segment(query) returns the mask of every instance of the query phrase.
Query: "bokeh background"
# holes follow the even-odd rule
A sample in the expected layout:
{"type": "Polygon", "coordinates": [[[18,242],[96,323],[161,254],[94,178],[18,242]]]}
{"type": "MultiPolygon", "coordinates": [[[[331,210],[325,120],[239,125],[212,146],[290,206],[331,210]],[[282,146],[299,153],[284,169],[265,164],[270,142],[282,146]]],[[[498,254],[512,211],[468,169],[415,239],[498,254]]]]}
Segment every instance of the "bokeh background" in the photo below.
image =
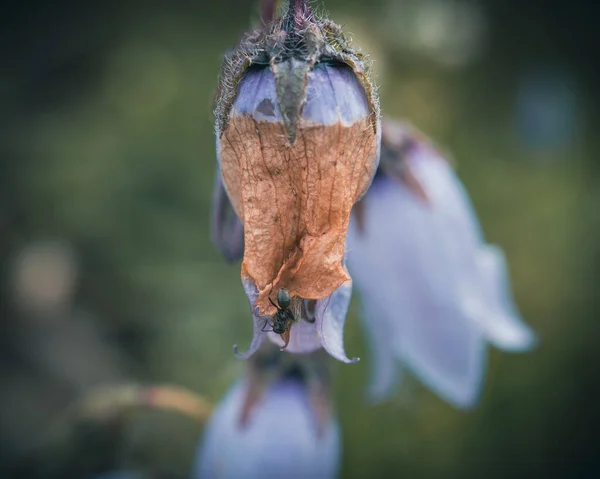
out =
{"type": "MultiPolygon", "coordinates": [[[[6,0],[0,5],[0,249],[2,272],[0,355],[0,477],[83,477],[117,468],[162,471],[164,477],[187,477],[202,426],[187,416],[143,407],[115,420],[115,414],[91,421],[63,413],[70,404],[104,384],[180,384],[215,404],[244,368],[232,355],[232,344],[247,345],[251,335],[248,305],[239,280],[239,266],[226,266],[210,242],[208,222],[215,162],[212,103],[222,53],[235,45],[258,11],[253,0],[169,2],[18,2],[6,0]]],[[[335,400],[343,431],[343,477],[566,477],[600,477],[600,347],[600,140],[597,134],[600,75],[597,62],[599,5],[594,1],[440,0],[328,0],[327,10],[374,59],[384,115],[408,119],[452,152],[460,176],[469,191],[489,241],[501,245],[506,252],[517,301],[524,317],[540,335],[540,345],[532,354],[510,355],[491,351],[482,402],[471,412],[457,412],[411,379],[384,405],[368,406],[363,399],[370,363],[354,305],[346,325],[347,351],[364,359],[355,366],[335,365],[335,400]]]]}

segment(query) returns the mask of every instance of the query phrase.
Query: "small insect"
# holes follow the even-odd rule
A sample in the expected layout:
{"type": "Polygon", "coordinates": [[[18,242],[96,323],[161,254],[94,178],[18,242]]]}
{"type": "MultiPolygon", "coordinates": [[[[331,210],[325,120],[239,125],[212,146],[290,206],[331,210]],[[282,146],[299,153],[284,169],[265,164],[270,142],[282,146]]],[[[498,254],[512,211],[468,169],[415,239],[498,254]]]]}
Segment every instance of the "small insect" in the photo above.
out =
{"type": "MultiPolygon", "coordinates": [[[[286,348],[290,339],[290,329],[292,325],[296,320],[293,310],[289,309],[292,301],[288,290],[284,288],[280,288],[277,294],[277,304],[269,297],[270,302],[277,310],[272,320],[272,331],[277,334],[280,334],[285,343],[281,350],[286,348]]],[[[265,331],[264,326],[262,331],[265,331]]],[[[265,322],[265,328],[267,323],[265,322]]]]}

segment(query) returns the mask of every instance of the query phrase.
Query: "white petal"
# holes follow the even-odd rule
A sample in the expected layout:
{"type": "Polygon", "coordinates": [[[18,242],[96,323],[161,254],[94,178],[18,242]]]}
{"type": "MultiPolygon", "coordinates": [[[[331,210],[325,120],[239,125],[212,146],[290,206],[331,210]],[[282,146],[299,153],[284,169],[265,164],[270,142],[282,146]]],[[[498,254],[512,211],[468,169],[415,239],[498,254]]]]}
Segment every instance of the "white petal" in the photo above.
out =
{"type": "MultiPolygon", "coordinates": [[[[485,343],[481,330],[460,308],[458,276],[467,262],[463,256],[465,245],[448,228],[451,222],[431,204],[426,204],[397,182],[379,177],[364,200],[364,233],[360,233],[354,217],[348,235],[348,267],[365,301],[381,305],[382,313],[374,317],[365,318],[366,328],[382,328],[393,337],[397,356],[425,383],[442,397],[459,407],[468,407],[476,401],[481,386],[483,366],[485,361],[485,343]]],[[[428,179],[444,189],[444,165],[441,160],[428,179]]],[[[456,191],[450,191],[446,198],[434,196],[434,203],[451,204],[457,200],[456,191]]],[[[460,205],[452,205],[457,212],[460,205]]],[[[471,231],[470,236],[476,236],[476,232],[471,231]]]]}
{"type": "Polygon", "coordinates": [[[251,309],[253,321],[253,337],[250,345],[247,351],[243,353],[238,353],[238,346],[234,345],[233,349],[236,356],[240,359],[247,359],[258,350],[267,336],[267,332],[264,330],[267,323],[267,319],[258,313],[258,309],[254,306],[259,293],[255,283],[251,278],[242,277],[242,284],[246,293],[251,309]]]}
{"type": "MultiPolygon", "coordinates": [[[[286,352],[304,354],[313,352],[321,348],[321,340],[318,332],[316,328],[316,324],[302,320],[293,324],[290,331],[290,340],[285,350],[286,352]]],[[[269,331],[268,335],[269,339],[275,344],[280,347],[284,347],[284,342],[280,335],[269,331]]]]}
{"type": "Polygon", "coordinates": [[[368,296],[361,299],[363,314],[363,318],[377,318],[372,324],[373,327],[366,328],[369,341],[370,353],[369,360],[371,372],[371,377],[369,387],[367,392],[369,400],[375,403],[380,402],[389,396],[398,382],[399,372],[400,366],[397,360],[394,349],[394,335],[389,329],[400,323],[392,321],[390,325],[386,323],[386,313],[378,302],[370,300],[368,296]]]}
{"type": "Polygon", "coordinates": [[[278,478],[301,479],[327,479],[336,477],[339,468],[340,440],[338,425],[334,420],[330,420],[322,434],[318,436],[316,419],[310,408],[306,389],[299,381],[284,380],[272,385],[251,414],[248,424],[241,428],[239,422],[242,406],[246,392],[246,382],[236,385],[216,409],[206,428],[203,443],[199,449],[193,479],[265,479],[278,478]]]}
{"type": "Polygon", "coordinates": [[[505,256],[500,249],[492,245],[483,245],[475,256],[478,272],[477,281],[482,293],[476,296],[470,295],[465,306],[470,309],[474,318],[479,321],[489,341],[498,348],[509,351],[524,351],[532,348],[536,342],[536,335],[522,320],[512,297],[508,276],[505,256]]]}
{"type": "Polygon", "coordinates": [[[420,148],[409,159],[412,170],[424,186],[433,203],[440,238],[445,234],[444,242],[445,254],[455,256],[457,261],[453,263],[448,263],[448,267],[457,268],[455,279],[458,283],[464,311],[468,315],[482,327],[488,340],[496,347],[511,351],[521,351],[529,349],[535,344],[535,336],[532,330],[522,321],[513,301],[503,253],[496,247],[485,244],[475,213],[465,189],[447,162],[439,160],[431,150],[420,148]]]}
{"type": "Polygon", "coordinates": [[[323,348],[333,357],[338,360],[345,363],[355,363],[359,361],[359,358],[349,359],[345,352],[343,338],[344,326],[348,309],[350,304],[352,292],[352,282],[348,281],[343,284],[330,296],[321,300],[317,300],[315,309],[316,325],[320,335],[323,348]]]}

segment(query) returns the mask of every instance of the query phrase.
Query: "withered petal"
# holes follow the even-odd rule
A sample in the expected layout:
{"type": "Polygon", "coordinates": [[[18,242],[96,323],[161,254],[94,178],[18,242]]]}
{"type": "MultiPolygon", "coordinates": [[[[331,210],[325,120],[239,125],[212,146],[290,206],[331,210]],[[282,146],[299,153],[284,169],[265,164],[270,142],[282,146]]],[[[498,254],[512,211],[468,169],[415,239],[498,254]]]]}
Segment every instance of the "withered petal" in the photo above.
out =
{"type": "Polygon", "coordinates": [[[281,103],[277,96],[276,73],[270,67],[250,68],[239,85],[239,93],[233,105],[227,128],[218,141],[218,153],[224,184],[239,217],[243,220],[245,237],[243,269],[255,282],[260,291],[257,304],[263,313],[274,311],[268,300],[269,291],[284,287],[294,296],[310,299],[326,298],[349,278],[341,265],[351,207],[368,188],[378,164],[379,154],[379,131],[374,135],[368,98],[357,76],[349,66],[323,63],[315,66],[308,74],[307,96],[298,125],[298,139],[292,146],[286,138],[281,103]]]}

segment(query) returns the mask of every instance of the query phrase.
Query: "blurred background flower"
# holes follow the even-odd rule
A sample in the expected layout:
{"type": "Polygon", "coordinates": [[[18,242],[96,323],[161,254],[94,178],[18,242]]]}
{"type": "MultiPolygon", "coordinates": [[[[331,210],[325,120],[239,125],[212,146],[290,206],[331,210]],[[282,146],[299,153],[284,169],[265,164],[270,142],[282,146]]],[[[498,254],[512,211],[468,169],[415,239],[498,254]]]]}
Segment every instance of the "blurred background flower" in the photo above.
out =
{"type": "MultiPolygon", "coordinates": [[[[56,413],[94,386],[123,381],[170,382],[201,392],[216,405],[242,372],[244,364],[231,354],[231,344],[246,344],[251,334],[247,300],[239,282],[239,268],[227,266],[210,242],[209,215],[215,170],[212,100],[222,53],[237,44],[256,6],[245,0],[183,4],[107,0],[87,3],[3,2],[0,18],[3,58],[0,82],[0,248],[2,263],[0,375],[0,475],[11,478],[11,467],[25,459],[56,413]],[[40,247],[57,259],[41,262],[61,279],[28,307],[23,301],[23,276],[40,247]],[[53,305],[49,314],[38,315],[40,304],[53,305]]],[[[600,398],[598,337],[600,232],[598,114],[598,71],[589,54],[596,49],[598,5],[588,2],[519,2],[515,0],[455,1],[445,8],[475,8],[476,25],[465,36],[480,39],[465,61],[441,62],[425,50],[412,47],[400,25],[427,23],[403,3],[326,1],[332,19],[344,23],[358,45],[376,53],[384,114],[407,119],[451,151],[490,244],[501,244],[508,262],[515,298],[523,317],[539,335],[541,346],[527,356],[490,352],[486,379],[479,406],[470,413],[458,413],[424,388],[413,389],[408,377],[390,402],[366,408],[361,392],[369,374],[367,346],[359,321],[357,302],[351,307],[345,330],[346,350],[365,359],[354,366],[335,365],[334,391],[343,438],[342,477],[398,475],[417,477],[508,477],[512,476],[595,477],[600,466],[595,439],[600,422],[596,406],[600,398]],[[559,74],[568,94],[559,102],[576,124],[568,143],[531,150],[518,122],[524,88],[524,79],[541,70],[559,74]]],[[[127,447],[119,448],[116,462],[121,470],[160,469],[165,465],[184,478],[190,473],[200,427],[187,418],[141,413],[127,431],[127,447]]],[[[445,32],[456,30],[462,14],[436,13],[431,25],[454,18],[445,32]]],[[[113,443],[88,437],[85,450],[112,452],[113,443]]],[[[566,91],[556,84],[546,91],[566,91]]]]}
{"type": "Polygon", "coordinates": [[[580,94],[573,74],[568,69],[557,67],[541,67],[537,66],[523,73],[519,81],[518,93],[515,108],[515,124],[517,132],[523,145],[533,154],[537,154],[538,158],[543,161],[554,160],[556,153],[565,152],[574,147],[581,133],[583,121],[580,103],[580,94]]]}
{"type": "Polygon", "coordinates": [[[249,372],[232,387],[217,407],[209,423],[198,451],[193,478],[229,478],[299,478],[332,479],[338,477],[341,448],[339,428],[336,420],[332,415],[329,402],[330,382],[326,365],[328,360],[326,355],[318,353],[312,358],[284,355],[272,344],[249,360],[249,372]]]}
{"type": "Polygon", "coordinates": [[[365,198],[354,210],[347,241],[348,264],[361,298],[363,326],[370,340],[372,377],[369,395],[379,401],[389,394],[396,381],[400,364],[404,365],[440,396],[459,408],[472,407],[477,401],[485,374],[488,341],[501,349],[512,351],[528,350],[534,344],[534,334],[522,321],[513,302],[504,257],[499,249],[486,244],[467,194],[452,169],[450,160],[437,151],[428,139],[405,124],[387,119],[383,122],[382,154],[379,172],[365,198]]]}

